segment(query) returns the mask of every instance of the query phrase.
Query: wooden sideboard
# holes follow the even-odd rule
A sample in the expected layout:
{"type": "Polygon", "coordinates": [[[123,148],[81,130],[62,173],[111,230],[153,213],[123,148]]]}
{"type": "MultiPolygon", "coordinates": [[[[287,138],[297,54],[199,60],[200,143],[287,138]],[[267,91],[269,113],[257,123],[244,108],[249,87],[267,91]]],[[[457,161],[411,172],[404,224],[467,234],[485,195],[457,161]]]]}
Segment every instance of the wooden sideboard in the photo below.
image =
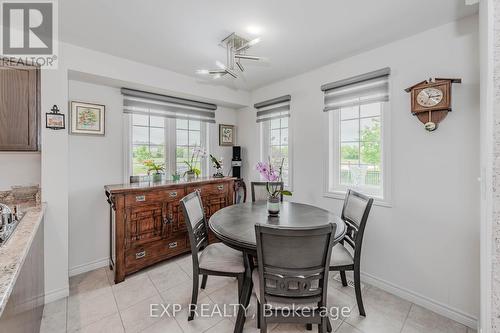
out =
{"type": "MultiPolygon", "coordinates": [[[[122,282],[127,275],[164,260],[190,251],[189,239],[179,201],[186,195],[197,190],[201,193],[207,221],[213,213],[222,208],[233,204],[235,178],[226,178],[204,178],[191,181],[169,181],[157,183],[137,183],[105,186],[105,192],[110,208],[110,268],[114,270],[116,283],[122,282]]],[[[215,237],[210,231],[208,239],[212,242],[216,241],[215,237]]]]}

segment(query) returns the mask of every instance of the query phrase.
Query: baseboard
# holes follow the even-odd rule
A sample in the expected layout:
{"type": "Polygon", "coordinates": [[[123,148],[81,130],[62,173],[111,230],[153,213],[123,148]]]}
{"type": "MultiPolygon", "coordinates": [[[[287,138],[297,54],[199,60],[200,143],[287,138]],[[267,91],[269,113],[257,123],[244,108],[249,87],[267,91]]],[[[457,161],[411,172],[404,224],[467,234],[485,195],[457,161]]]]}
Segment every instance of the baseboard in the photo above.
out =
{"type": "Polygon", "coordinates": [[[109,265],[109,258],[104,258],[92,262],[76,266],[73,267],[69,269],[69,276],[71,277],[77,275],[94,270],[100,268],[105,267],[109,265]]]}
{"type": "Polygon", "coordinates": [[[404,299],[448,318],[456,321],[466,326],[476,330],[478,326],[478,319],[471,315],[465,313],[459,310],[419,294],[386,281],[369,274],[361,272],[361,280],[366,283],[372,285],[404,299]]]}
{"type": "Polygon", "coordinates": [[[58,300],[69,296],[69,287],[64,287],[66,288],[62,288],[47,292],[46,294],[45,292],[45,301],[44,299],[45,304],[47,304],[58,300]]]}

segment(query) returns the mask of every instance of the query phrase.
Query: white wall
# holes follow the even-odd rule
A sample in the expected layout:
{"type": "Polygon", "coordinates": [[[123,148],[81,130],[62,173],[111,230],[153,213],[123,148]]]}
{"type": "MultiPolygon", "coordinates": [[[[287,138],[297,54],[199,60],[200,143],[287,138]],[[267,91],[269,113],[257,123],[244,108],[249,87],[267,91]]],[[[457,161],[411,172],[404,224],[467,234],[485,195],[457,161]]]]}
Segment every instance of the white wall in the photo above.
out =
{"type": "MultiPolygon", "coordinates": [[[[362,270],[369,281],[471,326],[479,315],[479,170],[479,76],[478,49],[478,17],[469,17],[346,59],[304,74],[257,89],[252,94],[252,103],[287,94],[291,94],[291,114],[294,194],[291,200],[318,205],[337,213],[341,211],[342,201],[323,197],[323,171],[324,153],[327,143],[324,124],[328,116],[323,111],[323,93],[319,88],[323,84],[389,66],[392,70],[391,81],[392,187],[392,208],[374,206],[367,226],[363,251],[362,270]],[[425,132],[422,124],[410,113],[410,98],[404,89],[428,77],[462,77],[464,82],[453,86],[453,110],[434,133],[425,132]]],[[[238,119],[240,144],[244,147],[243,156],[245,178],[249,181],[259,178],[253,167],[259,158],[258,128],[255,123],[255,110],[245,108],[238,119]]]]}
{"type": "MultiPolygon", "coordinates": [[[[123,100],[119,88],[69,80],[69,100],[101,104],[106,105],[106,136],[100,137],[69,135],[69,275],[74,275],[107,265],[109,254],[109,207],[105,199],[103,186],[107,184],[117,184],[123,182],[124,149],[122,108],[123,100]]],[[[219,107],[216,112],[216,124],[210,126],[210,152],[218,157],[223,157],[226,165],[224,171],[228,170],[232,152],[231,147],[218,147],[218,123],[231,124],[236,124],[236,112],[232,109],[225,107],[219,107]]]]}
{"type": "Polygon", "coordinates": [[[0,152],[0,191],[4,190],[8,190],[13,186],[19,185],[24,186],[35,185],[40,184],[41,178],[41,157],[39,152],[0,152]]]}
{"type": "Polygon", "coordinates": [[[114,184],[121,183],[123,179],[123,152],[122,97],[119,89],[69,80],[69,101],[80,101],[105,105],[106,130],[105,137],[77,135],[69,135],[69,265],[70,275],[81,273],[81,269],[88,270],[106,265],[109,254],[109,226],[108,222],[109,206],[105,199],[103,186],[107,184],[114,184]]]}

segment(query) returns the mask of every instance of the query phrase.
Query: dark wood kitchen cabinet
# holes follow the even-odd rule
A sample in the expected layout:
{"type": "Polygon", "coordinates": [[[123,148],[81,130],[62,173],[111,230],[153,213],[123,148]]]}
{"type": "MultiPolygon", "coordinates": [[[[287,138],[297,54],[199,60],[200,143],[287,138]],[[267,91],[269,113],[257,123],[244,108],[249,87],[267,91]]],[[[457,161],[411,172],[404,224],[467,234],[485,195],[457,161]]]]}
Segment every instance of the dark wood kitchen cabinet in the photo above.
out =
{"type": "Polygon", "coordinates": [[[38,67],[14,63],[10,63],[4,60],[0,61],[0,151],[37,151],[39,147],[40,115],[40,71],[38,67]]]}
{"type": "MultiPolygon", "coordinates": [[[[110,207],[110,233],[111,237],[110,260],[110,266],[115,272],[115,284],[123,281],[125,276],[161,261],[190,251],[189,240],[179,199],[194,191],[200,191],[207,219],[219,209],[233,204],[234,188],[234,178],[224,178],[220,179],[204,178],[188,182],[139,183],[105,186],[105,191],[110,207]]],[[[209,242],[217,241],[213,233],[209,231],[209,242]]]]}

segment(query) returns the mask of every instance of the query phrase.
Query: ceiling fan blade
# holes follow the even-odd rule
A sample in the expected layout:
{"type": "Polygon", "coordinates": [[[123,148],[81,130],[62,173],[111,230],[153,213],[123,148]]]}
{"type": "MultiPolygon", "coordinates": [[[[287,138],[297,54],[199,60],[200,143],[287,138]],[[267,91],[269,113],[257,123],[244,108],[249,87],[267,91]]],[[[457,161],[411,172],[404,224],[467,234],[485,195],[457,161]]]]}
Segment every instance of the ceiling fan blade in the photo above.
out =
{"type": "Polygon", "coordinates": [[[243,71],[244,73],[244,69],[245,70],[243,66],[240,62],[241,61],[237,61],[236,64],[242,73],[243,71]]]}
{"type": "Polygon", "coordinates": [[[225,74],[226,72],[226,70],[221,70],[217,69],[215,70],[209,70],[209,74],[225,74]]]}
{"type": "Polygon", "coordinates": [[[226,73],[230,75],[234,78],[238,78],[238,74],[232,70],[228,69],[224,70],[226,71],[226,73]]]}
{"type": "Polygon", "coordinates": [[[238,54],[238,53],[233,56],[237,59],[239,59],[252,60],[257,61],[261,60],[261,57],[257,56],[250,55],[244,54],[238,54]]]}

